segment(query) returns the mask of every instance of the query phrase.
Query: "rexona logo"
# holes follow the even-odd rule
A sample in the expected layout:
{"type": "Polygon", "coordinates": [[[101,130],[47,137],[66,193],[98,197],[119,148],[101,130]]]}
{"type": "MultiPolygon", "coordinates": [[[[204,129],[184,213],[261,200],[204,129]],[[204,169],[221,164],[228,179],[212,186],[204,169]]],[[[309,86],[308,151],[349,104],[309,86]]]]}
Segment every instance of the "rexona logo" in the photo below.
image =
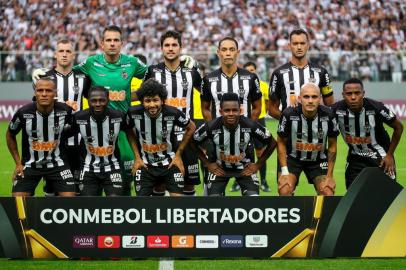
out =
{"type": "Polygon", "coordinates": [[[173,235],[171,239],[172,244],[172,248],[193,248],[194,246],[194,237],[190,235],[173,235]]]}
{"type": "Polygon", "coordinates": [[[122,247],[125,248],[144,248],[145,246],[145,237],[140,235],[124,235],[122,238],[122,247]]]}
{"type": "Polygon", "coordinates": [[[147,247],[150,248],[169,248],[169,236],[165,235],[158,235],[156,236],[147,236],[147,247]]]}
{"type": "Polygon", "coordinates": [[[98,248],[120,248],[120,237],[118,236],[98,236],[98,248]]]}
{"type": "Polygon", "coordinates": [[[243,237],[240,235],[222,235],[221,238],[221,247],[224,248],[239,248],[243,247],[243,237]]]}
{"type": "Polygon", "coordinates": [[[95,236],[73,236],[73,248],[94,248],[95,246],[96,241],[95,236]]]}
{"type": "Polygon", "coordinates": [[[219,248],[218,237],[217,235],[197,235],[196,238],[196,248],[219,248]]]}
{"type": "Polygon", "coordinates": [[[245,246],[248,248],[264,248],[268,247],[268,236],[266,235],[246,235],[245,238],[245,246]]]}

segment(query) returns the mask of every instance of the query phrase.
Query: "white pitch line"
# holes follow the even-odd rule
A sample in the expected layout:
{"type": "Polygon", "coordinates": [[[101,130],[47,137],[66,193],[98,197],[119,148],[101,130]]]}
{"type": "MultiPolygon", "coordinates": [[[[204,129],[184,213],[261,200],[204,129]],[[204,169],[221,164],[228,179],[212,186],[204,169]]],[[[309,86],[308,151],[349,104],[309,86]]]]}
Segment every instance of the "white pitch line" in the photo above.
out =
{"type": "Polygon", "coordinates": [[[160,258],[159,263],[158,270],[174,270],[174,262],[173,258],[160,258]]]}

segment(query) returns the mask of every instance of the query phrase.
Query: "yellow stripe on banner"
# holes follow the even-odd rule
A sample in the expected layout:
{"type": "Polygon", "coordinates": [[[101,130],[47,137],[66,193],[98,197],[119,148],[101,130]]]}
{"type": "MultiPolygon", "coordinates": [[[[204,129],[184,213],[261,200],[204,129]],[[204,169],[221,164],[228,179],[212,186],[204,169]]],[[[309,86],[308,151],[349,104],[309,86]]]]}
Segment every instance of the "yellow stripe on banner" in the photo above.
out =
{"type": "Polygon", "coordinates": [[[33,257],[34,258],[55,258],[53,257],[62,258],[68,258],[68,256],[66,255],[34,230],[33,231],[32,229],[25,232],[26,236],[28,236],[30,240],[33,257]]]}
{"type": "Polygon", "coordinates": [[[322,209],[324,200],[324,196],[317,196],[315,205],[314,210],[313,218],[316,219],[320,219],[321,217],[322,209]]]}
{"type": "Polygon", "coordinates": [[[382,218],[369,240],[361,256],[362,257],[402,257],[406,256],[406,235],[405,231],[406,225],[406,189],[404,188],[398,195],[392,203],[382,218]]]}
{"type": "Polygon", "coordinates": [[[313,235],[314,232],[310,229],[305,229],[299,234],[279,250],[271,256],[272,258],[285,257],[306,257],[310,241],[310,239],[313,235]]]}
{"type": "Polygon", "coordinates": [[[17,212],[19,220],[25,220],[26,218],[25,208],[24,203],[24,197],[17,197],[15,198],[16,202],[17,212]]]}

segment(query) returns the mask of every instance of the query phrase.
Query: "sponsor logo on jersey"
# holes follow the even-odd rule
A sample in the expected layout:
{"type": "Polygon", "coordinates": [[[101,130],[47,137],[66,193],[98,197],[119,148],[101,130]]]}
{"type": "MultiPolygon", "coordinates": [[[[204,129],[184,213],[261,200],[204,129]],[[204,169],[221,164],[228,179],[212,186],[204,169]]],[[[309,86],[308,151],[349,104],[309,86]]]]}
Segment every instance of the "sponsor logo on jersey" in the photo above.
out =
{"type": "Polygon", "coordinates": [[[135,114],[131,114],[131,118],[133,119],[140,120],[142,119],[142,116],[140,115],[135,114]]]}
{"type": "Polygon", "coordinates": [[[165,142],[158,144],[152,144],[142,143],[142,148],[144,152],[149,153],[153,153],[165,151],[168,149],[168,144],[165,142]]]}
{"type": "Polygon", "coordinates": [[[103,65],[97,62],[93,62],[93,65],[99,67],[105,67],[103,65]]]}
{"type": "Polygon", "coordinates": [[[218,82],[219,80],[219,78],[217,77],[212,77],[208,78],[208,81],[211,82],[218,82]]]}
{"type": "Polygon", "coordinates": [[[55,115],[58,117],[67,115],[67,112],[65,111],[59,111],[58,113],[57,111],[55,115]]]}
{"type": "Polygon", "coordinates": [[[380,113],[382,116],[388,120],[389,120],[393,118],[395,116],[393,112],[389,110],[389,112],[388,114],[385,110],[381,110],[380,113]]]}
{"type": "Polygon", "coordinates": [[[95,248],[96,244],[96,240],[95,236],[73,236],[73,248],[95,248]]]}
{"type": "Polygon", "coordinates": [[[371,142],[371,137],[359,137],[348,135],[345,136],[345,141],[350,144],[359,145],[366,144],[370,144],[371,142]]]}
{"type": "Polygon", "coordinates": [[[372,110],[371,112],[371,110],[367,110],[366,113],[366,115],[375,115],[375,111],[372,110]]]}
{"type": "Polygon", "coordinates": [[[320,117],[320,121],[327,121],[328,122],[329,121],[329,117],[327,116],[322,116],[324,117],[320,117]]]}
{"type": "Polygon", "coordinates": [[[131,67],[131,63],[124,63],[126,64],[122,64],[121,67],[123,68],[127,67],[131,67]]]}
{"type": "Polygon", "coordinates": [[[216,235],[197,235],[196,238],[196,248],[217,248],[219,247],[218,236],[216,235]]]}
{"type": "Polygon", "coordinates": [[[240,76],[240,79],[243,80],[250,80],[251,78],[251,76],[249,75],[244,75],[240,76]]]}
{"type": "Polygon", "coordinates": [[[173,116],[165,116],[164,119],[166,121],[174,121],[175,119],[175,117],[173,116]]]}
{"type": "Polygon", "coordinates": [[[169,236],[165,235],[157,235],[155,236],[147,236],[147,247],[150,248],[169,248],[169,236]]]}
{"type": "Polygon", "coordinates": [[[124,90],[118,91],[111,91],[110,89],[109,93],[109,97],[110,101],[124,101],[126,98],[126,92],[124,90]]]}
{"type": "Polygon", "coordinates": [[[174,235],[171,237],[172,247],[173,248],[193,248],[194,246],[194,236],[190,235],[174,235]]]}
{"type": "Polygon", "coordinates": [[[245,238],[245,247],[250,248],[264,248],[268,247],[268,236],[266,235],[246,235],[245,238]]]}
{"type": "Polygon", "coordinates": [[[76,124],[81,125],[87,125],[88,123],[88,121],[86,120],[76,120],[76,124]]]}
{"type": "Polygon", "coordinates": [[[225,155],[224,152],[220,152],[220,160],[221,160],[225,162],[232,163],[237,163],[244,159],[245,155],[245,153],[241,153],[240,155],[225,155]]]}
{"type": "Polygon", "coordinates": [[[121,123],[122,122],[122,118],[112,118],[111,121],[111,123],[121,123]]]}
{"type": "Polygon", "coordinates": [[[295,147],[296,150],[301,151],[307,152],[316,151],[322,151],[323,149],[323,144],[319,143],[312,143],[300,142],[296,142],[295,147]]]}
{"type": "Polygon", "coordinates": [[[106,147],[96,146],[96,147],[90,144],[88,144],[88,151],[92,154],[98,156],[107,156],[112,155],[114,151],[114,147],[111,145],[110,145],[106,147]]]}
{"type": "Polygon", "coordinates": [[[243,247],[243,237],[240,235],[222,235],[221,238],[221,247],[224,248],[239,248],[243,247]]]}
{"type": "Polygon", "coordinates": [[[300,119],[300,117],[298,116],[290,116],[289,120],[290,119],[292,121],[299,121],[300,119]]]}
{"type": "Polygon", "coordinates": [[[120,237],[118,236],[98,236],[98,248],[120,248],[120,237]]]}
{"type": "Polygon", "coordinates": [[[319,68],[311,68],[312,71],[319,73],[321,73],[321,69],[319,68]]]}
{"type": "Polygon", "coordinates": [[[47,142],[39,141],[33,141],[32,144],[32,149],[35,151],[52,151],[58,147],[59,141],[57,140],[53,141],[49,141],[47,142]]]}
{"type": "Polygon", "coordinates": [[[173,97],[171,98],[167,98],[167,101],[166,99],[165,104],[171,106],[179,108],[186,108],[187,106],[187,99],[184,97],[173,97]]]}
{"type": "Polygon", "coordinates": [[[241,128],[241,131],[244,133],[251,133],[251,129],[249,128],[241,128]]]}
{"type": "Polygon", "coordinates": [[[336,113],[338,115],[346,115],[346,111],[342,110],[337,110],[336,113]]]}
{"type": "Polygon", "coordinates": [[[9,127],[11,130],[15,130],[19,127],[20,121],[18,117],[14,122],[10,122],[9,127]]]}
{"type": "Polygon", "coordinates": [[[122,238],[122,247],[125,248],[144,248],[145,246],[145,237],[140,235],[124,235],[122,238]]]}
{"type": "Polygon", "coordinates": [[[152,72],[153,70],[153,73],[163,73],[163,70],[158,68],[153,68],[152,72]]]}
{"type": "Polygon", "coordinates": [[[281,74],[289,73],[289,69],[281,69],[280,71],[280,75],[281,74]]]}
{"type": "Polygon", "coordinates": [[[32,114],[23,114],[23,118],[26,119],[33,119],[34,117],[34,115],[32,114]]]}

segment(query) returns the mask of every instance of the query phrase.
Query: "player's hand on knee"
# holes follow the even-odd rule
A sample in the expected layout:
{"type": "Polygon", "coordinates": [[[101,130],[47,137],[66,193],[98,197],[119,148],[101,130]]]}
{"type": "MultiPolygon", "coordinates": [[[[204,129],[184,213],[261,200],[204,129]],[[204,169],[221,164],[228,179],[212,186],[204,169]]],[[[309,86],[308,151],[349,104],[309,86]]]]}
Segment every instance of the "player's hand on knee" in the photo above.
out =
{"type": "Polygon", "coordinates": [[[185,172],[185,171],[182,159],[180,155],[176,154],[175,154],[174,158],[173,158],[171,163],[169,164],[168,168],[170,168],[174,166],[176,166],[180,171],[183,176],[184,176],[185,172]]]}
{"type": "Polygon", "coordinates": [[[259,166],[255,163],[248,163],[244,168],[241,173],[242,176],[250,176],[254,174],[259,170],[259,166]]]}
{"type": "Polygon", "coordinates": [[[14,182],[16,180],[17,176],[22,177],[24,177],[24,166],[20,164],[17,164],[12,176],[12,181],[14,182]]]}
{"type": "Polygon", "coordinates": [[[328,196],[334,195],[336,186],[336,183],[333,177],[327,176],[322,176],[318,182],[318,194],[328,196]]]}
{"type": "Polygon", "coordinates": [[[132,165],[131,175],[134,176],[136,175],[136,172],[142,168],[148,169],[148,168],[141,158],[137,158],[134,162],[133,167],[132,165]]]}
{"type": "Polygon", "coordinates": [[[36,84],[37,81],[42,77],[46,75],[46,71],[47,72],[50,70],[47,68],[37,68],[39,69],[34,69],[31,75],[33,83],[36,84]]]}
{"type": "Polygon", "coordinates": [[[207,166],[208,171],[213,174],[217,176],[224,176],[225,174],[224,170],[216,163],[214,161],[213,163],[209,163],[207,166]]]}
{"type": "Polygon", "coordinates": [[[281,175],[278,180],[278,191],[279,195],[290,195],[293,193],[295,185],[294,184],[295,176],[291,174],[287,174],[289,175],[281,175]]]}
{"type": "Polygon", "coordinates": [[[196,60],[191,56],[187,55],[184,55],[180,56],[180,62],[184,61],[184,66],[190,69],[194,68],[192,67],[198,68],[198,64],[197,60],[196,60]]]}

